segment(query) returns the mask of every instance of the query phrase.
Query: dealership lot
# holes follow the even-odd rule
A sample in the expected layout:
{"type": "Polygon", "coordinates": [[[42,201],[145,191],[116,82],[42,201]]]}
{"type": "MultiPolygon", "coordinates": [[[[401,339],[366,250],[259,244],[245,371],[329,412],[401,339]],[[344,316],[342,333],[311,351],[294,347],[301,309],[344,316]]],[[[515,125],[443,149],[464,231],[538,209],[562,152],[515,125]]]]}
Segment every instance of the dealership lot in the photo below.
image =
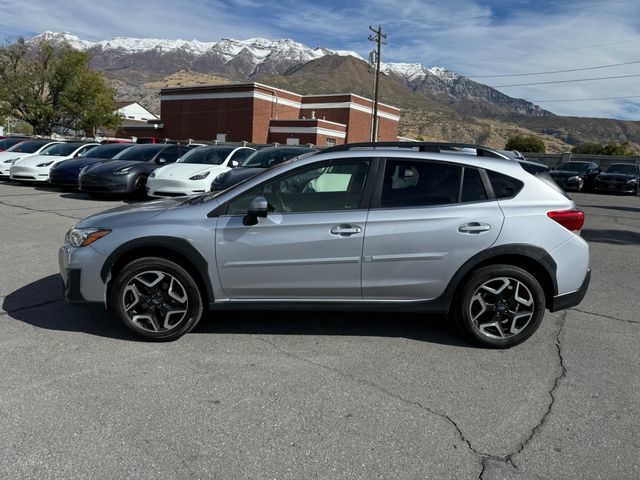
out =
{"type": "Polygon", "coordinates": [[[138,341],[110,315],[95,307],[71,306],[63,302],[57,270],[57,251],[66,230],[80,218],[123,203],[117,200],[93,200],[87,195],[0,182],[2,257],[0,328],[0,478],[479,478],[640,478],[640,385],[638,344],[640,327],[640,198],[575,193],[574,197],[588,215],[583,235],[591,244],[593,275],[589,293],[579,308],[548,315],[534,338],[508,351],[478,349],[465,342],[442,319],[403,314],[321,313],[214,313],[193,332],[175,343],[153,344],[138,341]]]}

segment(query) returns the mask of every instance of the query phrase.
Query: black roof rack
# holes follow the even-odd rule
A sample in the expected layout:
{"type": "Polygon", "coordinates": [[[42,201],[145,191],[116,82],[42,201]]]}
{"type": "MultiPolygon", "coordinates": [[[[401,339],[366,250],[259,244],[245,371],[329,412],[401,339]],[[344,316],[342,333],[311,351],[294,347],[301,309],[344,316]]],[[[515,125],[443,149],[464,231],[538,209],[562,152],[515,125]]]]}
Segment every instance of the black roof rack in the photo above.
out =
{"type": "Polygon", "coordinates": [[[474,149],[477,156],[491,157],[505,159],[509,159],[506,155],[494,149],[480,145],[459,143],[437,142],[398,142],[387,141],[383,142],[363,142],[340,145],[324,149],[323,152],[331,152],[346,151],[361,148],[396,148],[413,149],[422,152],[444,153],[449,152],[457,152],[465,148],[474,149]]]}

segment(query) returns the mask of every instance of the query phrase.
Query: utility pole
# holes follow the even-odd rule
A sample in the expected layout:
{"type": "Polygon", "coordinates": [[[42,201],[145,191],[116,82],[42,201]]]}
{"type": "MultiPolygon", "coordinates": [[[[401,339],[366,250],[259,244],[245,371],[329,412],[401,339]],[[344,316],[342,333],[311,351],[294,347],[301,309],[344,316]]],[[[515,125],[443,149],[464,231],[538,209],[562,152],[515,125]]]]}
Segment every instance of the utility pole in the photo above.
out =
{"type": "Polygon", "coordinates": [[[379,81],[381,57],[381,46],[386,43],[387,35],[382,33],[382,28],[379,24],[377,29],[371,26],[368,28],[376,35],[369,35],[369,41],[376,42],[376,48],[370,56],[370,60],[375,61],[374,94],[373,119],[371,133],[371,141],[376,142],[378,138],[378,103],[379,81]]]}

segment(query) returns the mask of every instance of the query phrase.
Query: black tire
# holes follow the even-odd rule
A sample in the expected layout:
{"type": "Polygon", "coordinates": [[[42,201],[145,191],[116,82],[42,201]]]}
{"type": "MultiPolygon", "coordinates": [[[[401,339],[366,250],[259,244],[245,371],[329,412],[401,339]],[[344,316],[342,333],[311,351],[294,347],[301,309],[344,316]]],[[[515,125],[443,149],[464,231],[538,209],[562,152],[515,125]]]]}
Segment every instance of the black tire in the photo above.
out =
{"type": "Polygon", "coordinates": [[[132,196],[138,199],[143,199],[147,197],[146,189],[147,177],[144,175],[140,175],[134,179],[133,183],[133,187],[132,196]]]}
{"type": "Polygon", "coordinates": [[[177,263],[158,257],[144,257],[131,262],[115,277],[110,296],[110,307],[125,325],[138,335],[150,341],[172,341],[191,331],[203,317],[203,303],[202,296],[197,284],[189,272],[177,263]],[[158,279],[157,284],[151,287],[146,286],[145,283],[152,283],[158,279]],[[138,293],[131,292],[133,285],[138,293]],[[175,280],[168,288],[166,284],[171,282],[175,280]],[[131,302],[139,295],[137,302],[131,302]],[[139,317],[134,322],[133,317],[139,317]],[[170,309],[175,311],[166,313],[170,309]]]}
{"type": "Polygon", "coordinates": [[[488,348],[509,348],[522,342],[531,336],[538,328],[544,315],[546,302],[544,292],[536,278],[522,268],[501,264],[478,268],[456,292],[451,313],[456,327],[472,342],[488,348]],[[504,293],[498,294],[491,293],[484,288],[490,288],[494,290],[504,289],[504,293]],[[531,316],[524,315],[531,310],[531,316]],[[505,328],[515,330],[504,332],[505,328]],[[520,302],[531,303],[527,306],[520,302]],[[519,296],[520,301],[515,299],[519,296]]]}

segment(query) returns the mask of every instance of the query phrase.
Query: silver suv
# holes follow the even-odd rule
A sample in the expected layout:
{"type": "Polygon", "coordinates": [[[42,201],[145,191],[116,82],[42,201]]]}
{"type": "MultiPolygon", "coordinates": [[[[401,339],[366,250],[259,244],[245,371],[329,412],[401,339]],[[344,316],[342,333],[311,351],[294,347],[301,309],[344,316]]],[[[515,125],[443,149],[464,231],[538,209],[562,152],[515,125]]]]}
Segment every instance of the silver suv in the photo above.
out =
{"type": "Polygon", "coordinates": [[[577,305],[585,296],[590,276],[588,245],[579,235],[585,216],[538,165],[512,159],[488,147],[438,148],[424,142],[343,145],[280,164],[225,191],[183,199],[164,200],[121,207],[86,218],[69,231],[58,257],[67,300],[74,302],[100,302],[113,311],[134,332],[150,340],[173,340],[193,329],[207,310],[260,309],[406,310],[448,314],[463,334],[482,346],[504,348],[520,343],[536,332],[546,309],[554,311],[577,305]]]}

